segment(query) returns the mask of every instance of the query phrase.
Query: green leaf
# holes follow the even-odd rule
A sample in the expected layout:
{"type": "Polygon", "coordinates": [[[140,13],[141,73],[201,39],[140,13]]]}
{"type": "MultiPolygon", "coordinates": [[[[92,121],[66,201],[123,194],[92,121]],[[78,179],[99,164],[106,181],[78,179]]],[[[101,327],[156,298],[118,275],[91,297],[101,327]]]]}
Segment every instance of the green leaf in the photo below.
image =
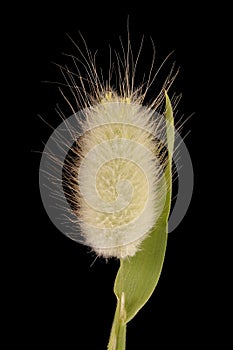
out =
{"type": "Polygon", "coordinates": [[[149,299],[155,288],[158,282],[161,272],[165,255],[167,240],[167,230],[171,199],[171,189],[172,177],[171,172],[173,148],[174,148],[174,127],[172,106],[169,97],[165,91],[166,105],[165,113],[166,123],[166,128],[168,155],[168,161],[164,172],[164,176],[166,187],[166,196],[164,208],[157,222],[155,227],[150,234],[142,243],[139,251],[133,257],[121,260],[120,267],[115,281],[114,290],[117,300],[117,306],[108,347],[109,350],[125,350],[126,323],[130,321],[149,299]]]}

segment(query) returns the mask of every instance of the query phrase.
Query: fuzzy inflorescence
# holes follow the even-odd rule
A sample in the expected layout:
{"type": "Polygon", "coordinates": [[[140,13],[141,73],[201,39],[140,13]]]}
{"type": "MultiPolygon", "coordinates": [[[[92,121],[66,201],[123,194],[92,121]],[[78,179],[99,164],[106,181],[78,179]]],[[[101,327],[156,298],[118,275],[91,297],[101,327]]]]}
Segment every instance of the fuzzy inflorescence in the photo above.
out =
{"type": "MultiPolygon", "coordinates": [[[[117,53],[118,69],[118,87],[114,89],[111,85],[111,78],[106,83],[102,82],[96,68],[94,59],[88,50],[86,56],[81,52],[86,73],[85,79],[78,69],[75,75],[71,70],[62,68],[63,74],[75,100],[76,106],[82,107],[83,116],[82,120],[78,120],[82,131],[78,138],[74,132],[74,144],[72,148],[72,157],[68,157],[64,166],[63,186],[72,211],[76,214],[74,222],[80,230],[85,244],[89,246],[98,256],[123,258],[134,255],[140,248],[140,244],[150,233],[156,223],[163,208],[166,188],[162,175],[166,159],[162,137],[163,131],[163,123],[156,112],[163,99],[163,89],[168,88],[173,80],[172,76],[168,77],[160,93],[148,107],[143,104],[145,96],[153,81],[151,68],[148,75],[148,82],[135,89],[134,84],[136,65],[130,66],[130,54],[131,50],[128,43],[128,50],[122,61],[117,53]],[[87,90],[85,82],[89,85],[87,90]]],[[[63,94],[74,113],[76,108],[63,94]]],[[[75,239],[75,233],[72,238],[75,239]]]]}

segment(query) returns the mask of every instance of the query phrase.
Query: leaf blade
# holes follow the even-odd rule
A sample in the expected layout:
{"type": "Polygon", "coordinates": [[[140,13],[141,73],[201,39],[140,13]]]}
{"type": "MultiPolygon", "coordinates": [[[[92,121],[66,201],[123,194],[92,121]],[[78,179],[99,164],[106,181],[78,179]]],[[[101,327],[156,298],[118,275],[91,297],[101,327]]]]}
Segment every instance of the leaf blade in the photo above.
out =
{"type": "Polygon", "coordinates": [[[165,113],[168,154],[168,162],[164,174],[167,190],[165,204],[162,212],[156,226],[148,237],[142,242],[141,249],[136,255],[128,259],[122,259],[120,267],[115,281],[114,288],[115,295],[117,296],[118,301],[123,292],[125,295],[125,304],[126,322],[129,322],[144,305],[148,300],[152,294],[158,282],[161,272],[164,260],[167,242],[167,234],[168,230],[167,223],[170,209],[171,195],[171,182],[172,178],[171,173],[172,156],[174,144],[174,127],[172,106],[169,97],[165,91],[166,107],[165,113]]]}

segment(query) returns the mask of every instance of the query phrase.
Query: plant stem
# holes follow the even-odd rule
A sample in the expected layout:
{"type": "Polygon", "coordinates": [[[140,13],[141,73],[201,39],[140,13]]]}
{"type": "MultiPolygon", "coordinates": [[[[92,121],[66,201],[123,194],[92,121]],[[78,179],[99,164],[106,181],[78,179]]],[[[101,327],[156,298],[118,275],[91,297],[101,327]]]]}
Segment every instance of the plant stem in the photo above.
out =
{"type": "Polygon", "coordinates": [[[107,350],[125,350],[126,342],[126,324],[124,321],[125,316],[124,303],[124,293],[122,293],[122,297],[121,300],[118,300],[115,314],[112,327],[107,350]]]}

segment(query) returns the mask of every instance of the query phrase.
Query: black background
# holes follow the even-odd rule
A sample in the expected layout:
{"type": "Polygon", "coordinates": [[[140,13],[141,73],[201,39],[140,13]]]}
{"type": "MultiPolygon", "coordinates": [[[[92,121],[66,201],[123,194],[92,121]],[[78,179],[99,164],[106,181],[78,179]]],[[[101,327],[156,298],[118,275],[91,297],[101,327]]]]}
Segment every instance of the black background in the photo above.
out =
{"type": "MultiPolygon", "coordinates": [[[[96,3],[92,4],[66,1],[62,3],[46,3],[40,2],[20,7],[21,15],[16,26],[14,46],[15,50],[14,60],[19,68],[23,97],[25,129],[30,130],[26,137],[30,162],[30,168],[25,186],[29,195],[24,234],[25,242],[20,259],[23,263],[16,273],[15,285],[18,291],[16,303],[19,308],[13,318],[16,326],[21,325],[19,335],[20,342],[32,349],[40,347],[71,349],[106,349],[115,307],[115,298],[113,292],[113,285],[119,262],[112,260],[106,262],[98,258],[93,264],[95,256],[85,247],[70,240],[57,230],[50,221],[42,205],[39,192],[38,179],[40,155],[34,151],[43,151],[43,146],[52,131],[39,119],[38,113],[55,128],[61,121],[54,110],[57,103],[62,101],[56,84],[47,84],[42,81],[62,81],[59,72],[52,62],[65,63],[62,52],[75,54],[75,49],[65,33],[70,34],[75,41],[80,40],[78,30],[83,34],[91,50],[99,49],[100,53],[110,45],[119,48],[119,37],[126,38],[127,30],[126,26],[128,14],[130,18],[131,43],[137,46],[142,34],[147,38],[144,50],[147,56],[152,54],[148,37],[152,36],[157,52],[157,58],[159,63],[174,49],[173,59],[181,69],[171,92],[182,93],[183,97],[179,105],[179,116],[184,115],[184,120],[194,113],[184,126],[183,133],[190,132],[185,140],[193,162],[195,181],[193,197],[187,213],[179,227],[169,235],[168,245],[162,274],[154,294],[145,306],[129,324],[127,334],[127,350],[136,349],[156,349],[169,346],[187,349],[210,341],[208,324],[217,322],[209,292],[214,288],[212,256],[210,242],[213,238],[206,228],[206,203],[209,191],[206,170],[211,162],[206,156],[209,146],[207,135],[210,126],[206,101],[213,73],[212,59],[221,40],[215,29],[215,15],[194,3],[178,4],[140,2],[130,5],[113,2],[105,4],[96,3]]],[[[108,60],[102,55],[100,62],[106,63],[108,60]]],[[[167,70],[159,79],[165,78],[167,70]]]]}

